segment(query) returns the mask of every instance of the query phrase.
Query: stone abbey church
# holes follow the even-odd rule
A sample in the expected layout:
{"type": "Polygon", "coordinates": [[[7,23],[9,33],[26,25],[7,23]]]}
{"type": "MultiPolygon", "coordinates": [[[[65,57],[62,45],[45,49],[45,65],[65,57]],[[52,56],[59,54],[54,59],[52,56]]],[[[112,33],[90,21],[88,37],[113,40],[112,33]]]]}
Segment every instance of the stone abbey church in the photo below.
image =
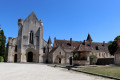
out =
{"type": "Polygon", "coordinates": [[[78,63],[81,64],[90,64],[89,55],[92,54],[96,55],[98,59],[99,58],[109,58],[114,57],[110,55],[108,49],[108,44],[104,42],[102,43],[100,43],[92,42],[92,39],[89,33],[87,39],[88,40],[80,41],[72,41],[72,38],[69,39],[71,40],[61,40],[54,38],[54,42],[52,47],[52,42],[49,36],[48,41],[45,41],[43,38],[43,25],[42,20],[38,20],[34,12],[32,12],[25,20],[21,19],[18,19],[18,24],[19,28],[18,33],[18,37],[16,38],[9,37],[8,39],[7,48],[7,62],[33,62],[40,63],[38,62],[50,63],[54,63],[67,64],[71,63],[72,64],[73,62],[76,63],[76,59],[75,61],[73,60],[74,54],[78,53],[79,55],[78,63]]]}

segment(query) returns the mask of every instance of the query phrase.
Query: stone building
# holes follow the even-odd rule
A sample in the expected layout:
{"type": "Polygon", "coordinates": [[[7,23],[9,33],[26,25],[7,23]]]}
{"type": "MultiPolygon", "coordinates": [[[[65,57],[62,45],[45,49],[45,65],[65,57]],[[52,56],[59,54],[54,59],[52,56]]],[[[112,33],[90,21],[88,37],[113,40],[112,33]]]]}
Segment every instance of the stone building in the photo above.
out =
{"type": "Polygon", "coordinates": [[[114,55],[115,55],[114,63],[117,65],[120,65],[120,40],[118,38],[117,40],[117,46],[118,48],[114,55]]]}
{"type": "Polygon", "coordinates": [[[9,37],[8,39],[7,48],[7,53],[8,57],[7,61],[10,62],[47,62],[48,60],[48,53],[52,48],[52,43],[50,37],[49,38],[48,42],[46,42],[43,38],[43,25],[42,20],[39,21],[36,16],[34,12],[32,12],[25,20],[22,19],[18,19],[18,24],[19,28],[18,32],[18,36],[17,38],[13,38],[9,37]]]}
{"type": "Polygon", "coordinates": [[[55,63],[66,64],[70,63],[71,64],[73,63],[74,64],[78,63],[76,64],[81,64],[85,65],[88,64],[89,66],[90,62],[89,58],[91,54],[92,54],[96,55],[98,59],[101,58],[112,58],[114,57],[110,55],[108,49],[108,44],[104,42],[103,43],[93,42],[91,37],[89,33],[87,39],[88,40],[80,41],[72,41],[72,38],[69,39],[71,40],[61,40],[54,38],[54,40],[53,49],[50,51],[48,60],[49,60],[50,63],[55,63]],[[78,54],[79,58],[78,60],[74,60],[73,58],[75,54],[78,54]]]}
{"type": "Polygon", "coordinates": [[[51,63],[68,64],[76,63],[81,64],[89,64],[90,62],[89,58],[90,54],[93,54],[97,56],[97,58],[109,58],[114,57],[110,55],[108,49],[108,44],[104,42],[103,43],[93,42],[91,37],[89,33],[87,39],[88,40],[80,41],[73,41],[71,37],[70,40],[61,40],[54,38],[54,42],[52,47],[52,42],[50,36],[47,42],[43,38],[43,24],[41,20],[38,20],[34,12],[32,12],[25,20],[21,19],[18,19],[18,24],[19,28],[18,32],[18,36],[17,38],[13,38],[9,37],[8,39],[7,48],[7,61],[10,62],[47,62],[51,63]],[[79,59],[78,60],[74,60],[73,58],[77,53],[79,57],[79,59]]]}

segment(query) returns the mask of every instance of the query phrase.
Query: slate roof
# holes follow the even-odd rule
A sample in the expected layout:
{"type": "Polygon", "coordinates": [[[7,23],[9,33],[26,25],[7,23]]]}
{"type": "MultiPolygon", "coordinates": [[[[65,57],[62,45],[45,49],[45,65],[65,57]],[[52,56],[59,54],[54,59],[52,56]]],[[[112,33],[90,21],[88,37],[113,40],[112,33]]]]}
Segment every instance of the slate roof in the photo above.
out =
{"type": "Polygon", "coordinates": [[[60,40],[56,39],[55,44],[58,46],[62,46],[63,49],[67,52],[71,52],[77,48],[78,48],[79,45],[81,45],[81,49],[82,48],[86,47],[89,48],[89,51],[96,52],[105,52],[109,53],[108,48],[108,43],[104,43],[104,46],[103,43],[96,42],[92,42],[90,46],[90,44],[87,40],[85,43],[85,45],[83,41],[72,41],[72,47],[70,44],[70,40],[60,40]],[[95,49],[98,48],[98,50],[95,49]]]}

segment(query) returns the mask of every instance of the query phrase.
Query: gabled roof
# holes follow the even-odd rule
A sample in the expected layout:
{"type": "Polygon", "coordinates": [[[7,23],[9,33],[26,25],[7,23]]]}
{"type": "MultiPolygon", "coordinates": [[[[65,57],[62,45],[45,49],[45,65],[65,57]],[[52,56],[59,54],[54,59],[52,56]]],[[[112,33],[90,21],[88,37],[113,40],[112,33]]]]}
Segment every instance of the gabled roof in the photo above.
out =
{"type": "Polygon", "coordinates": [[[32,12],[25,20],[25,21],[32,20],[37,20],[39,23],[39,21],[34,12],[32,12]]]}
{"type": "Polygon", "coordinates": [[[87,46],[82,44],[81,42],[78,47],[74,50],[72,51],[75,52],[87,52],[91,51],[90,47],[87,46]]]}
{"type": "Polygon", "coordinates": [[[51,54],[49,53],[54,53],[56,50],[57,49],[60,47],[65,53],[65,50],[60,46],[59,46],[54,48],[48,53],[51,54]]]}
{"type": "Polygon", "coordinates": [[[52,48],[52,50],[48,53],[53,53],[58,47],[54,47],[56,48],[52,48]]]}
{"type": "Polygon", "coordinates": [[[88,34],[87,39],[87,41],[92,41],[92,39],[90,35],[91,34],[88,34]]]}

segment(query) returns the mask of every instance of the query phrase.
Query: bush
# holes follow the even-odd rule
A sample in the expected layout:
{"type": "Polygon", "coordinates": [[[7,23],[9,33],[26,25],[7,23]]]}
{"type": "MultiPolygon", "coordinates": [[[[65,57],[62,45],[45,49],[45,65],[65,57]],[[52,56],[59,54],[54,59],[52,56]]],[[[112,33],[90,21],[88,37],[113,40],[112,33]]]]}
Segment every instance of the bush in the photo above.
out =
{"type": "Polygon", "coordinates": [[[4,59],[1,55],[0,58],[0,62],[4,62],[4,59]]]}
{"type": "Polygon", "coordinates": [[[90,57],[90,63],[91,65],[95,65],[97,61],[97,56],[93,54],[91,54],[90,57]]]}
{"type": "Polygon", "coordinates": [[[75,53],[74,57],[73,55],[73,60],[79,60],[79,53],[75,53]]]}

